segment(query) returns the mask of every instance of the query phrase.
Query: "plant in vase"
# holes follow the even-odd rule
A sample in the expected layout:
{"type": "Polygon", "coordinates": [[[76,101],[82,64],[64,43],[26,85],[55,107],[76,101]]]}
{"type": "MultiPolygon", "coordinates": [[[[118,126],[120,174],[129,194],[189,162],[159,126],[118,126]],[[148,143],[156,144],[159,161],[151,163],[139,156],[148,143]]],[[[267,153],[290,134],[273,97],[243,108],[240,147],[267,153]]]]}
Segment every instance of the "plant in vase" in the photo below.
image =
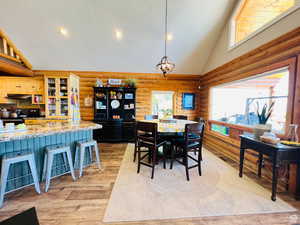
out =
{"type": "Polygon", "coordinates": [[[261,111],[260,109],[258,101],[257,103],[257,115],[259,123],[260,124],[255,125],[254,128],[254,135],[256,139],[259,139],[264,133],[265,132],[270,132],[272,127],[271,124],[267,124],[268,121],[272,114],[275,102],[272,102],[269,106],[268,108],[267,104],[265,104],[263,106],[261,111]]]}

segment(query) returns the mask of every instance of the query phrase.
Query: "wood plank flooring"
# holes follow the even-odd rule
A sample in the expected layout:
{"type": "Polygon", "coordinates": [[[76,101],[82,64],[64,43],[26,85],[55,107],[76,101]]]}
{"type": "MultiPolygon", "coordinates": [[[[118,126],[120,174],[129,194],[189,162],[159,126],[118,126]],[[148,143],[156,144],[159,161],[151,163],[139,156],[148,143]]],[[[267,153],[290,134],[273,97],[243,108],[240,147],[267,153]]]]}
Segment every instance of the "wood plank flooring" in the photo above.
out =
{"type": "MultiPolygon", "coordinates": [[[[66,175],[59,178],[53,179],[48,193],[36,194],[33,187],[29,187],[22,190],[11,193],[6,196],[4,207],[0,211],[0,221],[5,219],[31,207],[36,206],[41,225],[98,225],[105,224],[102,221],[112,188],[116,179],[121,161],[127,145],[125,144],[100,144],[103,169],[100,173],[96,166],[91,166],[84,171],[84,176],[75,182],[73,182],[70,176],[66,175]]],[[[300,224],[300,213],[298,211],[294,213],[265,214],[218,217],[195,218],[187,219],[137,222],[117,223],[108,223],[111,224],[122,224],[127,225],[131,224],[148,225],[165,225],[169,224],[180,225],[260,225],[273,224],[271,225],[295,224],[300,224]]],[[[256,182],[270,190],[271,184],[264,179],[259,179],[251,172],[245,170],[245,173],[256,182]]],[[[300,202],[296,202],[293,198],[286,193],[280,193],[279,196],[300,210],[300,202]]],[[[238,164],[220,156],[223,159],[236,168],[238,164]]]]}

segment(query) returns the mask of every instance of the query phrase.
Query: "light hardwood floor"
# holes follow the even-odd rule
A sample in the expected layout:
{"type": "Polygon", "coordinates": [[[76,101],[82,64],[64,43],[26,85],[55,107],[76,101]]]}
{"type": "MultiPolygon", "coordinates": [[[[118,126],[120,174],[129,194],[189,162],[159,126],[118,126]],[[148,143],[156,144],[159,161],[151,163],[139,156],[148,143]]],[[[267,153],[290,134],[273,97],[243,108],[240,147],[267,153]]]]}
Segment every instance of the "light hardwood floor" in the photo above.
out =
{"type": "MultiPolygon", "coordinates": [[[[92,166],[85,170],[84,176],[74,183],[69,175],[58,178],[52,180],[51,186],[49,192],[37,195],[32,187],[27,188],[7,195],[4,206],[0,211],[0,221],[16,214],[32,206],[36,206],[41,225],[102,225],[102,221],[114,182],[117,176],[120,164],[127,145],[125,144],[100,144],[103,169],[100,173],[96,168],[96,166],[92,166]]],[[[174,220],[150,221],[119,223],[108,223],[111,224],[117,224],[162,225],[171,224],[180,225],[253,225],[269,224],[276,225],[290,224],[290,216],[299,216],[297,223],[300,223],[300,212],[292,213],[268,214],[235,216],[197,218],[174,220]]],[[[295,207],[300,209],[300,202],[296,202],[293,198],[285,193],[280,193],[279,196],[287,201],[295,207]]],[[[264,180],[257,179],[255,175],[245,170],[247,175],[251,177],[255,181],[269,189],[272,185],[264,180]]],[[[237,167],[236,163],[228,161],[232,166],[237,167]]]]}

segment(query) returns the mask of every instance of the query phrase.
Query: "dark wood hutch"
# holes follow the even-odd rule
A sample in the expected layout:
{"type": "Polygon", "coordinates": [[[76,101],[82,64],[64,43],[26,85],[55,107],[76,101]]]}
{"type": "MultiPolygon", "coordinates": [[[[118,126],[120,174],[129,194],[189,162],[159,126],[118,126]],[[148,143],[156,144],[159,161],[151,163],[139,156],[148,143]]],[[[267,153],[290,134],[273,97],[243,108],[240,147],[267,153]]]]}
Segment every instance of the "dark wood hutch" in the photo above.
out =
{"type": "Polygon", "coordinates": [[[101,142],[129,142],[134,141],[135,132],[136,114],[136,88],[118,87],[94,87],[94,122],[102,125],[104,129],[95,130],[94,135],[95,139],[101,142]]]}

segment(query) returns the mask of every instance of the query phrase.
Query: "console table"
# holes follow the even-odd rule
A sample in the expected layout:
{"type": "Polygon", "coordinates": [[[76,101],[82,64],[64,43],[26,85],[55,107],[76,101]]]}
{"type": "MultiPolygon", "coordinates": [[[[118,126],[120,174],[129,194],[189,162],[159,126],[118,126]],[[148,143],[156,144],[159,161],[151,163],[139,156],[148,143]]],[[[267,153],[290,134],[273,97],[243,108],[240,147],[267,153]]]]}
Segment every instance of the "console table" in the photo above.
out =
{"type": "Polygon", "coordinates": [[[297,175],[295,199],[300,201],[300,147],[294,147],[288,146],[281,144],[277,144],[277,145],[265,143],[261,141],[257,140],[252,136],[241,135],[240,154],[240,162],[239,175],[241,178],[243,174],[243,170],[244,154],[246,149],[251,149],[259,153],[259,157],[258,174],[259,178],[261,175],[261,171],[262,165],[263,155],[268,155],[272,163],[272,191],[271,200],[276,201],[277,182],[278,176],[278,170],[279,166],[283,163],[297,163],[297,175]]]}

